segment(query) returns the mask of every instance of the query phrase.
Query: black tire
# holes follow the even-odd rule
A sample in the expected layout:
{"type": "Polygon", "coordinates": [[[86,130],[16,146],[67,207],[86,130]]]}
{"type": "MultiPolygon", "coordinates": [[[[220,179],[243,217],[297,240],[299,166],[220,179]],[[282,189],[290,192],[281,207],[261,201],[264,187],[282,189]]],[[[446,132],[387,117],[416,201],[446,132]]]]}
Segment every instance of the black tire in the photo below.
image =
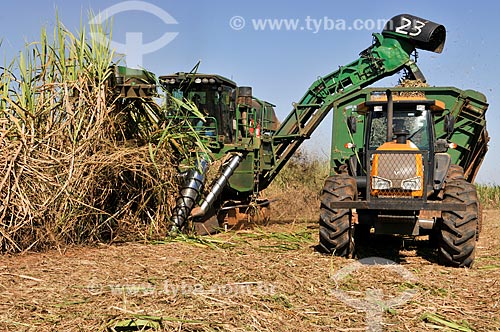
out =
{"type": "Polygon", "coordinates": [[[458,203],[466,205],[466,211],[443,211],[439,226],[440,236],[438,250],[438,261],[443,265],[457,267],[471,267],[474,260],[475,254],[478,225],[479,206],[477,198],[477,194],[475,186],[462,179],[448,181],[446,185],[443,202],[446,203],[458,203]]]}
{"type": "Polygon", "coordinates": [[[463,180],[465,179],[464,175],[464,171],[462,167],[458,165],[454,164],[451,164],[447,173],[446,180],[444,181],[448,182],[456,180],[463,180]]]}
{"type": "Polygon", "coordinates": [[[347,175],[338,175],[327,178],[321,196],[319,235],[319,247],[321,251],[343,257],[352,257],[354,248],[353,234],[352,215],[351,209],[334,209],[330,207],[330,203],[337,201],[355,201],[357,194],[357,188],[355,179],[347,175]]]}
{"type": "MultiPolygon", "coordinates": [[[[454,164],[451,164],[446,177],[446,182],[454,181],[455,180],[465,180],[464,171],[462,167],[458,165],[454,164]]],[[[476,236],[476,240],[479,240],[479,235],[482,229],[482,206],[478,199],[478,224],[476,236]]]]}

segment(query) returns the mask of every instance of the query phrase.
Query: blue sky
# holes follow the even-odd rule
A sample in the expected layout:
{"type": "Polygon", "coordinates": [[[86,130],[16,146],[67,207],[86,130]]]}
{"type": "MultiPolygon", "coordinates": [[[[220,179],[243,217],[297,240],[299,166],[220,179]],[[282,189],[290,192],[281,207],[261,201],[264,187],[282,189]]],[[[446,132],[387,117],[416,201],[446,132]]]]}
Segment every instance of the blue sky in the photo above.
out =
{"type": "MultiPolygon", "coordinates": [[[[148,9],[153,4],[170,16],[166,19],[143,10],[131,10],[116,13],[113,17],[114,24],[113,41],[123,44],[135,40],[146,44],[157,40],[167,33],[178,33],[169,43],[151,53],[142,55],[141,64],[158,75],[189,70],[201,59],[200,72],[218,73],[233,79],[240,85],[253,85],[254,94],[277,105],[278,118],[283,119],[291,109],[291,103],[299,100],[314,80],[356,59],[359,52],[371,45],[371,33],[381,31],[375,24],[380,19],[388,19],[400,13],[409,13],[446,25],[448,35],[444,53],[438,54],[421,51],[418,64],[431,85],[480,90],[487,96],[490,106],[487,116],[488,128],[491,138],[490,149],[477,179],[481,183],[500,183],[500,173],[497,168],[500,152],[499,139],[500,116],[496,108],[499,103],[500,79],[500,46],[497,23],[500,3],[493,1],[379,1],[344,1],[310,0],[306,2],[278,1],[169,1],[147,0],[142,9],[148,9]],[[298,21],[297,29],[257,29],[254,25],[257,21],[267,19],[298,21]],[[245,19],[245,26],[241,27],[241,18],[245,19]]],[[[29,0],[4,2],[0,17],[2,24],[0,36],[2,55],[10,58],[18,52],[26,41],[36,40],[41,26],[51,27],[57,10],[61,19],[70,30],[77,31],[82,20],[86,24],[88,9],[98,12],[115,5],[125,6],[126,2],[114,0],[96,1],[29,0]]],[[[327,118],[305,145],[306,149],[327,156],[329,151],[331,123],[327,118]]],[[[396,85],[398,77],[391,77],[376,85],[396,85]]],[[[146,48],[136,47],[139,57],[146,48]]]]}

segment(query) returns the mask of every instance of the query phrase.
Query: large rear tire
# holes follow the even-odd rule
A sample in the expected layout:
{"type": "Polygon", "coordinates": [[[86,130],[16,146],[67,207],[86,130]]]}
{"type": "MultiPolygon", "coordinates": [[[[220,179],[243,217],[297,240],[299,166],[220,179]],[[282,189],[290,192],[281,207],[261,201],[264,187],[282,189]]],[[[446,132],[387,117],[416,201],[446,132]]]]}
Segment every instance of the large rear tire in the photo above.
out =
{"type": "Polygon", "coordinates": [[[475,186],[464,179],[456,179],[447,181],[444,194],[443,203],[458,203],[466,205],[466,211],[443,211],[439,226],[440,236],[438,250],[438,261],[443,265],[457,267],[471,267],[474,261],[477,237],[479,217],[479,207],[476,190],[475,186]]]}
{"type": "MultiPolygon", "coordinates": [[[[464,169],[460,166],[455,164],[451,164],[448,171],[446,178],[446,183],[456,180],[465,180],[464,169]]],[[[476,240],[479,240],[479,235],[482,229],[482,206],[479,200],[478,201],[478,224],[476,236],[476,240]]]]}
{"type": "Polygon", "coordinates": [[[454,164],[451,164],[447,173],[446,180],[446,182],[448,182],[456,180],[463,180],[465,179],[464,175],[464,171],[462,167],[458,165],[454,164]]]}
{"type": "Polygon", "coordinates": [[[357,186],[354,178],[347,175],[339,175],[330,177],[326,181],[321,196],[319,235],[319,247],[323,252],[343,257],[352,257],[354,250],[354,234],[351,209],[337,209],[329,207],[332,202],[343,201],[355,201],[357,194],[357,186]]]}

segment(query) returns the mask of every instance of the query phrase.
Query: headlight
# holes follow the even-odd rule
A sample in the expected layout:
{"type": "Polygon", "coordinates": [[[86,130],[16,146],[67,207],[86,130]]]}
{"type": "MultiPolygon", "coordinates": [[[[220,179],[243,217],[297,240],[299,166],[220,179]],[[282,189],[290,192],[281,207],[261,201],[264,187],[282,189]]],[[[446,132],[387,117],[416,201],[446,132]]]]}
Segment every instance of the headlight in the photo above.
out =
{"type": "Polygon", "coordinates": [[[392,181],[387,179],[382,178],[377,176],[372,176],[372,189],[374,190],[378,190],[391,189],[392,187],[392,181]]]}
{"type": "Polygon", "coordinates": [[[414,177],[416,178],[412,178],[404,180],[403,180],[401,184],[401,188],[405,190],[421,190],[422,188],[422,178],[420,177],[414,177]]]}

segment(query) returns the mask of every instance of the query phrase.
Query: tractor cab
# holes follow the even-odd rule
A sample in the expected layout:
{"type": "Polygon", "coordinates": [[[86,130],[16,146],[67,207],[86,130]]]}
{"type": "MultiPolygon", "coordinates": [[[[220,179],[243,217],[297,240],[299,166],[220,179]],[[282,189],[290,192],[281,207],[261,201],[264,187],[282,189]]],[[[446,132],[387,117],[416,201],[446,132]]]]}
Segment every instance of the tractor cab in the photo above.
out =
{"type": "Polygon", "coordinates": [[[370,131],[367,136],[368,142],[367,146],[372,150],[383,149],[400,149],[401,147],[394,144],[407,144],[409,149],[429,150],[431,148],[429,144],[433,139],[431,112],[424,104],[417,104],[409,103],[405,105],[401,105],[394,111],[392,127],[392,136],[389,142],[386,136],[388,123],[386,105],[380,104],[373,107],[373,110],[370,114],[370,131]]]}
{"type": "Polygon", "coordinates": [[[435,130],[433,117],[443,112],[445,105],[441,101],[427,99],[423,96],[409,96],[394,94],[390,92],[371,94],[370,99],[358,106],[358,113],[364,113],[367,119],[367,124],[365,134],[365,142],[367,158],[365,164],[369,171],[368,188],[367,195],[376,198],[412,197],[419,198],[426,196],[432,192],[436,184],[442,184],[443,180],[440,169],[449,167],[449,156],[441,151],[437,151],[435,130]]]}
{"type": "Polygon", "coordinates": [[[392,96],[392,110],[388,110],[390,102],[385,94],[373,94],[369,100],[357,106],[359,114],[363,112],[368,116],[368,126],[369,130],[366,136],[367,141],[366,145],[370,150],[383,149],[388,149],[393,144],[408,144],[414,149],[430,151],[432,148],[431,142],[435,141],[433,114],[444,111],[444,103],[437,100],[429,100],[424,97],[406,96],[392,96]],[[386,124],[391,123],[390,127],[386,124]]]}

